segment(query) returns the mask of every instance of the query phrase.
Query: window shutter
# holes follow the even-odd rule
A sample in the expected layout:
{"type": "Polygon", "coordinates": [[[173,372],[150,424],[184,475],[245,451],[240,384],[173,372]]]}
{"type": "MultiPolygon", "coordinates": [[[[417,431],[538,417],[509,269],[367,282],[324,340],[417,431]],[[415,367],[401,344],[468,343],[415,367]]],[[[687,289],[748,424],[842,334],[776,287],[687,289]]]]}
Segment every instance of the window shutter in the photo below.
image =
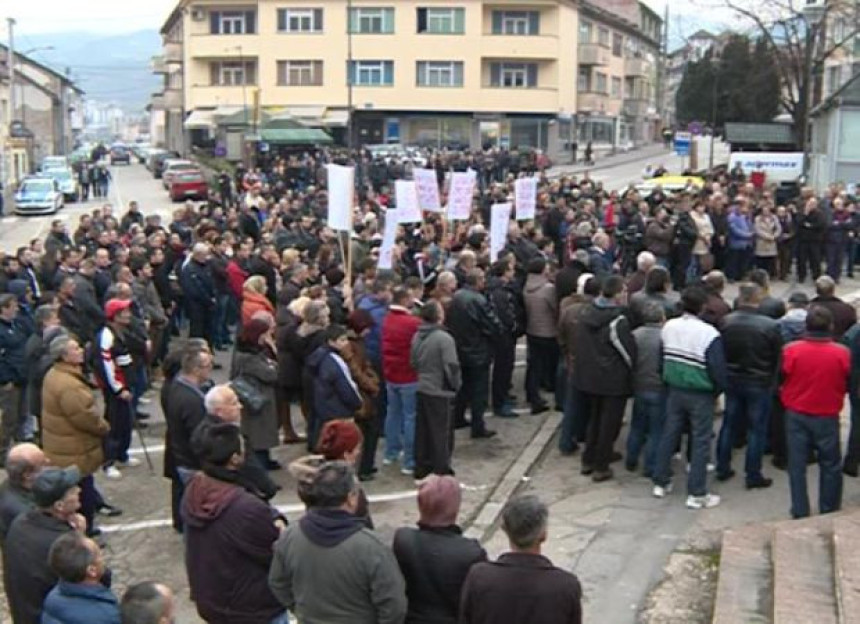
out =
{"type": "Polygon", "coordinates": [[[464,81],[463,77],[464,69],[464,64],[461,62],[455,62],[453,72],[454,86],[463,86],[464,81]]]}
{"type": "Polygon", "coordinates": [[[347,61],[347,85],[355,85],[356,83],[355,77],[356,77],[356,61],[347,61]]]}
{"type": "Polygon", "coordinates": [[[277,28],[279,32],[285,32],[287,29],[287,22],[286,18],[287,12],[285,9],[277,9],[277,28]]]}
{"type": "Polygon", "coordinates": [[[220,34],[220,13],[214,11],[210,13],[210,34],[220,34]]]}
{"type": "Polygon", "coordinates": [[[394,9],[389,8],[387,9],[383,9],[383,27],[382,32],[386,34],[390,34],[394,32],[394,9]]]}
{"type": "Polygon", "coordinates": [[[540,12],[534,11],[529,13],[529,35],[540,35],[540,12]]]}
{"type": "Polygon", "coordinates": [[[494,87],[501,86],[501,64],[495,62],[490,64],[490,85],[494,87]]]}
{"type": "Polygon", "coordinates": [[[348,23],[348,32],[355,34],[359,32],[358,27],[358,10],[356,9],[349,10],[348,23]]]}
{"type": "Polygon", "coordinates": [[[321,32],[324,30],[324,24],[323,9],[314,9],[314,30],[321,32]]]}
{"type": "Polygon", "coordinates": [[[393,85],[394,80],[393,69],[393,61],[385,61],[383,69],[383,85],[393,85]]]}
{"type": "Polygon", "coordinates": [[[421,8],[417,8],[417,33],[423,33],[427,32],[427,9],[421,8]]]}
{"type": "Polygon", "coordinates": [[[245,34],[256,34],[256,11],[245,11],[245,34]]]}
{"type": "Polygon", "coordinates": [[[465,31],[465,10],[461,8],[454,10],[454,33],[459,34],[463,34],[465,31]]]}
{"type": "Polygon", "coordinates": [[[244,84],[249,85],[255,85],[257,81],[256,80],[256,64],[253,62],[247,62],[244,69],[244,76],[243,76],[245,80],[244,84]]]}
{"type": "Polygon", "coordinates": [[[220,84],[220,62],[210,62],[210,84],[214,86],[220,84]]]}
{"type": "Polygon", "coordinates": [[[313,64],[313,80],[312,84],[316,86],[320,86],[324,84],[323,77],[323,61],[315,61],[313,64]]]}
{"type": "Polygon", "coordinates": [[[526,68],[527,72],[527,87],[536,87],[538,82],[538,68],[537,64],[527,64],[526,68]]]}
{"type": "Polygon", "coordinates": [[[502,34],[503,13],[500,11],[494,11],[492,15],[492,34],[502,34]]]}

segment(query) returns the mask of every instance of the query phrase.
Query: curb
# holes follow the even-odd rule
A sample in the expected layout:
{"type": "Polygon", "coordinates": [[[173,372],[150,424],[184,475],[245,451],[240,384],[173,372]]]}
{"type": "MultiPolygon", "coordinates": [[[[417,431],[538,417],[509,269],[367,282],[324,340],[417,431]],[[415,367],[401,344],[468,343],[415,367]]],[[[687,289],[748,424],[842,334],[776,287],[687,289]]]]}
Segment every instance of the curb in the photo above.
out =
{"type": "Polygon", "coordinates": [[[466,531],[465,536],[485,543],[493,534],[497,521],[502,509],[544,452],[553,438],[562,421],[562,413],[551,413],[544,421],[519,457],[509,469],[484,502],[479,508],[475,517],[466,531]]]}
{"type": "MultiPolygon", "coordinates": [[[[558,171],[547,175],[551,179],[563,176],[578,175],[599,171],[629,164],[636,162],[648,157],[645,153],[645,148],[629,152],[630,157],[608,162],[606,161],[599,162],[595,165],[590,167],[579,167],[564,171],[558,171]]],[[[664,151],[655,151],[654,156],[669,156],[674,153],[670,150],[664,151]]]]}

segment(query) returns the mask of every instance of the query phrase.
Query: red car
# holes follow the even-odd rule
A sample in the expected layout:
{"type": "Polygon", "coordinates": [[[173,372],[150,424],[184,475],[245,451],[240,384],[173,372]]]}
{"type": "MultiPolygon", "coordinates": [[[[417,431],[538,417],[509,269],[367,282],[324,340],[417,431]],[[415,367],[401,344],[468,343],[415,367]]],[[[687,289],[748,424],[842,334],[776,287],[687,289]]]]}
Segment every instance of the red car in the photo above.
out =
{"type": "Polygon", "coordinates": [[[192,198],[200,200],[204,200],[208,199],[208,185],[206,180],[201,171],[183,171],[174,176],[171,182],[169,190],[169,194],[172,201],[176,202],[192,198]]]}

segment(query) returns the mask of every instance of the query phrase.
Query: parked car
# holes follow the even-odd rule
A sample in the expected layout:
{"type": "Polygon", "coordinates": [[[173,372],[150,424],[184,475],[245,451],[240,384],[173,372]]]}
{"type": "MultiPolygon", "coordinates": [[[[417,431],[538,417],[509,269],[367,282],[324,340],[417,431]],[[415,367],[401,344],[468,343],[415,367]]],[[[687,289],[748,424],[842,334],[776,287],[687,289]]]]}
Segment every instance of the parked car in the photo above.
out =
{"type": "Polygon", "coordinates": [[[65,201],[72,202],[77,202],[80,196],[78,180],[72,169],[66,169],[52,169],[47,174],[57,182],[60,191],[63,195],[65,201]]]}
{"type": "Polygon", "coordinates": [[[190,161],[181,159],[168,159],[163,162],[162,183],[164,188],[169,190],[171,182],[173,176],[180,172],[195,171],[199,171],[199,166],[190,161]]]}
{"type": "Polygon", "coordinates": [[[65,156],[47,156],[42,161],[40,171],[44,173],[59,169],[67,169],[69,166],[68,158],[65,156]]]}
{"type": "Polygon", "coordinates": [[[162,178],[164,162],[169,159],[181,159],[181,155],[174,151],[160,151],[150,156],[150,170],[152,173],[154,178],[158,179],[162,178]]]}
{"type": "Polygon", "coordinates": [[[115,165],[121,162],[127,165],[131,165],[131,152],[125,145],[115,145],[110,148],[109,155],[111,164],[115,165]]]}
{"type": "Polygon", "coordinates": [[[174,173],[171,177],[171,181],[169,189],[169,193],[171,200],[175,202],[193,198],[200,200],[204,200],[208,199],[208,184],[202,172],[198,170],[182,170],[174,173]]]}
{"type": "Polygon", "coordinates": [[[140,164],[144,164],[146,162],[148,154],[150,148],[149,144],[143,143],[134,143],[130,148],[133,154],[137,159],[140,164]]]}
{"type": "Polygon", "coordinates": [[[55,214],[64,204],[63,195],[55,179],[47,176],[28,176],[22,181],[14,198],[14,213],[24,215],[34,215],[55,214]]]}

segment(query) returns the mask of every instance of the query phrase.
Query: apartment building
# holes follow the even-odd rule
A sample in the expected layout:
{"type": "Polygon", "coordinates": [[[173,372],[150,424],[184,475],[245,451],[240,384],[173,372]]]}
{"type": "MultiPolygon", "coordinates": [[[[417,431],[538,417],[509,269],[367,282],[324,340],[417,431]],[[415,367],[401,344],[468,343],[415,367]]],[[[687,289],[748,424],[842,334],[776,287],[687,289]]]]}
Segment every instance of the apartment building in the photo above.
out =
{"type": "Polygon", "coordinates": [[[185,146],[182,135],[192,144],[206,140],[219,120],[241,111],[252,110],[249,125],[259,121],[258,108],[270,117],[289,116],[313,127],[327,128],[338,141],[347,143],[347,128],[351,126],[354,144],[397,142],[438,146],[478,147],[492,145],[541,148],[553,154],[565,149],[572,135],[576,96],[578,10],[572,0],[260,0],[182,0],[163,26],[164,54],[153,61],[153,69],[165,76],[164,90],[153,97],[152,109],[164,111],[165,142],[170,146],[185,146]]]}
{"type": "Polygon", "coordinates": [[[657,97],[662,29],[662,19],[647,6],[637,0],[581,1],[579,9],[577,86],[578,95],[577,120],[577,139],[582,147],[590,141],[596,149],[610,149],[623,148],[654,141],[660,131],[657,97]]]}
{"type": "Polygon", "coordinates": [[[709,52],[715,60],[719,59],[731,33],[726,32],[715,35],[704,29],[700,29],[687,38],[684,45],[666,54],[665,69],[665,77],[663,93],[663,111],[664,123],[669,126],[673,126],[677,124],[676,107],[676,96],[688,64],[699,61],[709,52]]]}

